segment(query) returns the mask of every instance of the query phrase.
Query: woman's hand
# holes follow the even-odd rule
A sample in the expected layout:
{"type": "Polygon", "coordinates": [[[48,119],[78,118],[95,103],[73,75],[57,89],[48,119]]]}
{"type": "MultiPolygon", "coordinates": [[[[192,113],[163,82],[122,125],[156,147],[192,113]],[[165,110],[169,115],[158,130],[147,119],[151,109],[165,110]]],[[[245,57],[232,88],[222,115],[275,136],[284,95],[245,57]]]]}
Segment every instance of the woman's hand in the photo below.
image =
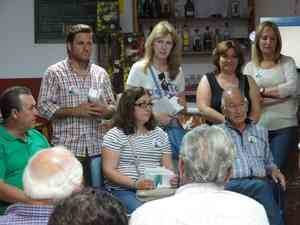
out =
{"type": "Polygon", "coordinates": [[[170,180],[170,184],[172,188],[177,188],[178,187],[179,179],[178,175],[174,175],[170,180]]]}
{"type": "Polygon", "coordinates": [[[150,190],[155,188],[155,186],[152,180],[146,179],[139,179],[141,180],[137,180],[136,183],[136,189],[139,190],[150,190]]]}

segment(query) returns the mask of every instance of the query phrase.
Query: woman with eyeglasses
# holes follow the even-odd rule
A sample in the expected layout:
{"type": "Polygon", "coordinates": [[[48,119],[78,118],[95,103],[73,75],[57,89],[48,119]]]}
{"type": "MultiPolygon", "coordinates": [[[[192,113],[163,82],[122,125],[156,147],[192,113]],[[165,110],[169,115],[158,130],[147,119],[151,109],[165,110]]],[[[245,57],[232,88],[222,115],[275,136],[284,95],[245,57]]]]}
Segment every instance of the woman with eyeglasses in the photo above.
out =
{"type": "Polygon", "coordinates": [[[265,21],[260,24],[257,29],[253,45],[252,60],[245,66],[244,73],[248,74],[254,78],[260,88],[260,92],[262,97],[263,111],[259,124],[269,129],[269,138],[270,146],[275,162],[280,169],[282,169],[287,165],[288,152],[297,149],[297,128],[298,124],[297,117],[297,113],[298,101],[296,97],[297,95],[298,75],[295,62],[293,58],[281,54],[282,42],[280,32],[276,24],[269,21],[265,21]]]}
{"type": "MultiPolygon", "coordinates": [[[[154,168],[160,166],[172,170],[171,152],[167,134],[160,128],[156,126],[152,111],[152,101],[148,91],[141,87],[127,89],[121,96],[114,119],[114,127],[108,131],[104,137],[103,142],[102,156],[103,164],[103,171],[105,178],[105,187],[109,190],[126,206],[129,214],[143,203],[136,198],[136,190],[146,190],[155,188],[154,183],[150,180],[143,178],[145,168],[154,168]]],[[[171,182],[172,185],[177,186],[177,178],[175,175],[171,182]]]]}
{"type": "Polygon", "coordinates": [[[243,75],[242,71],[242,67],[244,63],[244,59],[242,51],[238,43],[230,40],[219,42],[213,52],[213,63],[216,69],[213,73],[209,73],[203,76],[198,85],[197,92],[197,105],[199,110],[206,121],[211,124],[216,124],[225,122],[225,117],[222,111],[221,104],[222,94],[225,89],[232,87],[239,87],[241,93],[248,99],[248,118],[255,122],[259,120],[261,112],[259,90],[253,78],[243,75]]]}
{"type": "MultiPolygon", "coordinates": [[[[170,98],[174,96],[178,96],[178,103],[185,107],[186,103],[184,94],[185,82],[181,67],[181,51],[180,40],[174,27],[168,21],[161,21],[152,30],[145,43],[145,53],[143,58],[132,66],[127,81],[127,87],[143,87],[148,90],[151,94],[154,104],[156,104],[156,100],[166,96],[170,98]]],[[[161,111],[159,112],[154,112],[155,118],[159,121],[161,125],[167,125],[174,116],[161,111]]]]}

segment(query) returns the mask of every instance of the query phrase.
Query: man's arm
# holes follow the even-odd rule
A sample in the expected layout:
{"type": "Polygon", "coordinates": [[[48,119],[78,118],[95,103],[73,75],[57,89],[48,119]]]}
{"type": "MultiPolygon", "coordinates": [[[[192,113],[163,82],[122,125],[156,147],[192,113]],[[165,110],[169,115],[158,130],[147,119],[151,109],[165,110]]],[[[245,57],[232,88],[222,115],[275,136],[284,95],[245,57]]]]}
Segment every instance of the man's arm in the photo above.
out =
{"type": "Polygon", "coordinates": [[[3,201],[11,203],[21,202],[25,203],[29,203],[30,201],[30,199],[26,197],[26,196],[23,191],[2,181],[0,181],[0,199],[3,201]]]}

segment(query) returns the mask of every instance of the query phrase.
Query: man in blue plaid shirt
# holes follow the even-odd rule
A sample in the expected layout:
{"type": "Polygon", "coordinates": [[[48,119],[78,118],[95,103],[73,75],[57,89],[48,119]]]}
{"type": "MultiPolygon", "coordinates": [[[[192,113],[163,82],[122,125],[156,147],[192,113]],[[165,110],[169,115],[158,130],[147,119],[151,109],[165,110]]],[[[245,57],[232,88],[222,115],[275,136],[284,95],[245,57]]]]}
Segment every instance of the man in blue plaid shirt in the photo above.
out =
{"type": "Polygon", "coordinates": [[[242,96],[238,88],[233,87],[223,91],[222,102],[222,106],[226,121],[221,126],[232,139],[236,147],[236,158],[233,166],[232,177],[225,187],[226,189],[244,194],[255,199],[263,205],[266,211],[270,224],[275,225],[282,225],[284,224],[279,205],[275,199],[274,190],[275,185],[274,182],[280,184],[284,191],[286,183],[284,176],[273,162],[273,158],[269,148],[268,135],[267,129],[258,125],[253,123],[250,119],[247,119],[247,113],[248,103],[246,98],[242,96]]]}

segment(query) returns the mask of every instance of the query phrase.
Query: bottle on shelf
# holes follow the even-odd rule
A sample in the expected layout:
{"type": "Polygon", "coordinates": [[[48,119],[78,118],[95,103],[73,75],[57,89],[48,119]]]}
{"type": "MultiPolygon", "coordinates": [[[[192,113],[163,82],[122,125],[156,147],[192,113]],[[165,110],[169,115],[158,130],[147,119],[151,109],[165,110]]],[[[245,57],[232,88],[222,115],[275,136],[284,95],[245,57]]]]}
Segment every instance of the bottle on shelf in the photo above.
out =
{"type": "Polygon", "coordinates": [[[215,48],[216,47],[218,43],[222,41],[222,39],[219,28],[215,28],[213,40],[213,48],[215,48]]]}
{"type": "Polygon", "coordinates": [[[161,5],[160,0],[152,0],[151,4],[152,14],[153,18],[157,18],[161,17],[161,5]]]}
{"type": "Polygon", "coordinates": [[[144,18],[144,8],[143,10],[144,6],[144,1],[146,0],[139,0],[138,3],[138,15],[140,18],[144,18]]]}
{"type": "Polygon", "coordinates": [[[213,43],[211,42],[213,42],[211,33],[210,28],[210,26],[206,26],[205,29],[203,36],[203,51],[207,51],[207,52],[212,50],[213,46],[212,45],[213,43]]]}
{"type": "Polygon", "coordinates": [[[187,0],[184,6],[185,12],[185,17],[189,18],[190,16],[190,18],[195,16],[195,9],[194,4],[192,0],[187,0]]]}
{"type": "Polygon", "coordinates": [[[183,27],[182,35],[183,51],[189,51],[190,49],[190,35],[189,30],[187,25],[185,24],[183,27]]]}
{"type": "Polygon", "coordinates": [[[227,22],[224,23],[223,38],[225,40],[227,40],[231,39],[231,36],[229,27],[229,23],[227,22]]]}
{"type": "Polygon", "coordinates": [[[201,35],[198,28],[197,28],[195,29],[194,30],[193,46],[193,50],[197,52],[202,51],[202,40],[201,35]]]}
{"type": "Polygon", "coordinates": [[[161,3],[161,17],[167,18],[170,17],[171,13],[171,9],[170,2],[169,0],[162,0],[160,1],[161,3]]]}
{"type": "Polygon", "coordinates": [[[112,81],[112,85],[113,89],[116,94],[122,93],[124,90],[124,80],[123,69],[122,67],[119,59],[115,59],[117,60],[114,60],[113,66],[112,81]]]}
{"type": "Polygon", "coordinates": [[[151,4],[150,0],[144,0],[143,9],[145,19],[146,18],[152,18],[152,11],[151,4]]]}

